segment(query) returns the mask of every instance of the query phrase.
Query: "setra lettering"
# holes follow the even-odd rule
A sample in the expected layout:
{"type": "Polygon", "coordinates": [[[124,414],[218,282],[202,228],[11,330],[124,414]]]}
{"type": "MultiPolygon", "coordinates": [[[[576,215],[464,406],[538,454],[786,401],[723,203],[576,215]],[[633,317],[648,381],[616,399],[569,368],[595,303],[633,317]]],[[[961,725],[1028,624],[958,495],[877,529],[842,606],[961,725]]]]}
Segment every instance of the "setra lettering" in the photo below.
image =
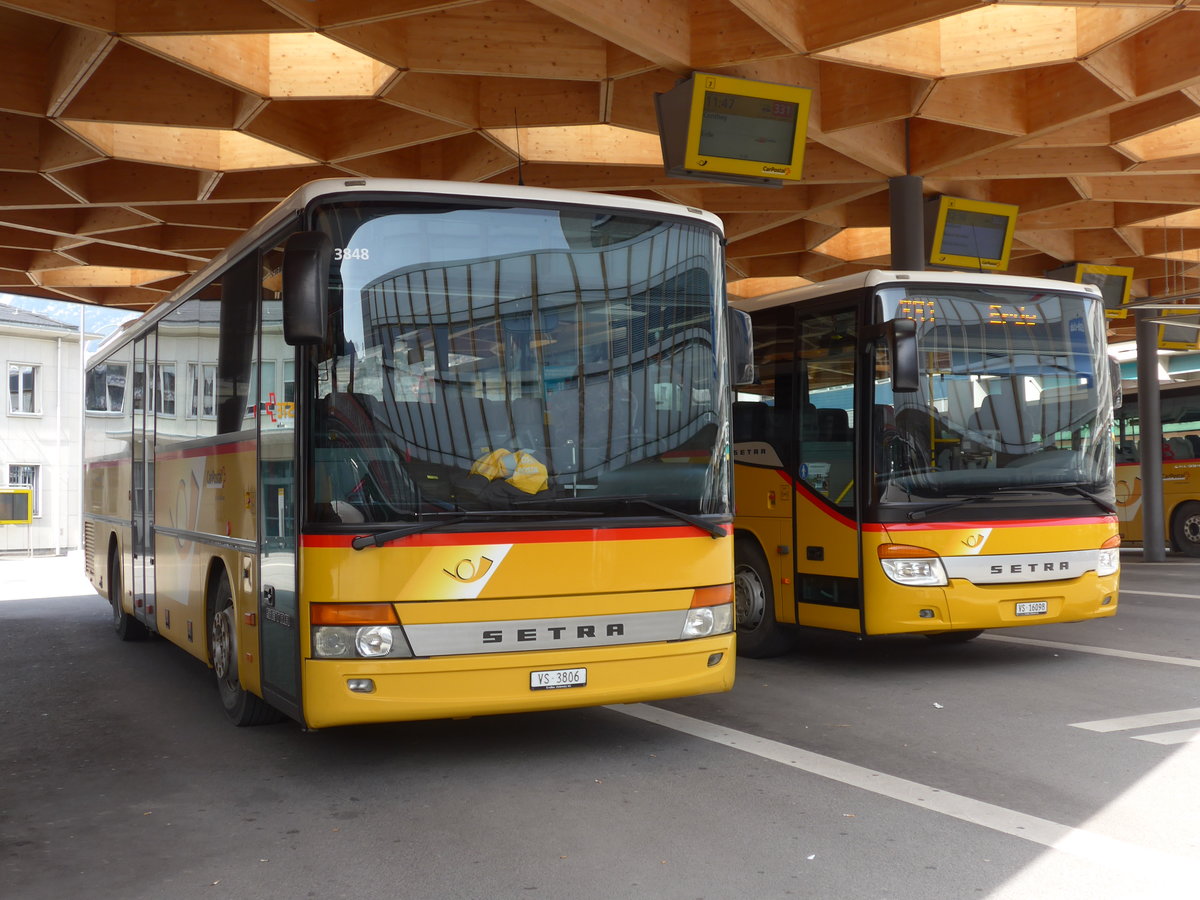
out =
{"type": "Polygon", "coordinates": [[[994,575],[1009,574],[1026,574],[1043,572],[1070,571],[1070,564],[1067,560],[1056,562],[1049,562],[1018,564],[1009,564],[1007,568],[1003,565],[989,565],[989,573],[994,575]]]}
{"type": "Polygon", "coordinates": [[[560,641],[569,638],[579,641],[594,640],[600,637],[619,637],[625,635],[625,624],[618,622],[609,622],[601,624],[581,624],[573,626],[564,626],[560,625],[537,627],[519,627],[508,631],[504,629],[486,629],[481,634],[482,644],[529,643],[560,641]]]}

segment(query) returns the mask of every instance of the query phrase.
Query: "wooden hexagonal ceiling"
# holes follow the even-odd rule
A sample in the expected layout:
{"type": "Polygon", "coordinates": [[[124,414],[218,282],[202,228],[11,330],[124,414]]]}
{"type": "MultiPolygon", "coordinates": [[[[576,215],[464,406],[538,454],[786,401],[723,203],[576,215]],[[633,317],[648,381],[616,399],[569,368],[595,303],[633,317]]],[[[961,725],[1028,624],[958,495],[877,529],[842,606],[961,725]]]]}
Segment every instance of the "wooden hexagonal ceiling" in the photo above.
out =
{"type": "Polygon", "coordinates": [[[1196,0],[911,0],[605,0],[215,0],[193,5],[149,0],[0,0],[0,46],[7,72],[0,84],[0,291],[137,309],[152,305],[299,184],[323,176],[425,177],[514,183],[520,146],[524,183],[665,198],[713,210],[727,223],[731,287],[744,296],[888,263],[889,177],[921,175],[925,191],[1016,204],[1020,209],[1011,272],[1037,275],[1072,261],[1134,266],[1138,296],[1162,296],[1196,289],[1200,246],[1200,2],[1196,0]],[[803,182],[780,189],[707,184],[664,175],[652,96],[694,70],[807,86],[814,91],[803,182]]]}

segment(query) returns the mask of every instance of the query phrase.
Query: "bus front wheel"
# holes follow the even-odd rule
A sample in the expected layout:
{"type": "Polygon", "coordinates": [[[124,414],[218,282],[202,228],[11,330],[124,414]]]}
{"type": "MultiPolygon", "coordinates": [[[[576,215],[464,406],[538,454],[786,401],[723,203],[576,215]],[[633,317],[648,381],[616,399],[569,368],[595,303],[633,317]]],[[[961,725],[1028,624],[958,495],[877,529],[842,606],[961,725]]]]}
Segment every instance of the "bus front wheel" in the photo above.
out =
{"type": "Polygon", "coordinates": [[[228,575],[222,572],[215,586],[211,599],[208,624],[210,657],[222,703],[228,718],[239,727],[270,723],[278,720],[279,714],[262,700],[242,688],[239,681],[236,618],[228,575]]]}
{"type": "Polygon", "coordinates": [[[789,649],[792,643],[792,634],[778,623],[775,616],[774,590],[769,567],[756,543],[742,538],[735,545],[734,587],[737,624],[737,653],[754,659],[777,655],[789,649]]]}
{"type": "Polygon", "coordinates": [[[1173,544],[1186,555],[1194,557],[1200,557],[1200,503],[1193,501],[1189,501],[1180,505],[1172,518],[1171,535],[1173,544]]]}
{"type": "Polygon", "coordinates": [[[148,631],[144,624],[125,612],[122,607],[122,584],[120,559],[115,551],[110,553],[108,569],[108,596],[112,611],[112,625],[115,633],[123,641],[137,641],[145,639],[148,635],[148,631]]]}

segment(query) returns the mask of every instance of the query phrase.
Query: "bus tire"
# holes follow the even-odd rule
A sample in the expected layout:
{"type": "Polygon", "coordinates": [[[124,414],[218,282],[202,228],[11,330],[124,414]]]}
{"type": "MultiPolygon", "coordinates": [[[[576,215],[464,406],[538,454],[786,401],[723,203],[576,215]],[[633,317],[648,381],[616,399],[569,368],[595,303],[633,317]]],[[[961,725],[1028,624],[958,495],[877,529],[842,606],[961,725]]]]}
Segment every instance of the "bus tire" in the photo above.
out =
{"type": "Polygon", "coordinates": [[[929,634],[925,635],[928,639],[936,643],[947,644],[954,644],[965,643],[975,639],[983,633],[983,629],[974,629],[972,630],[965,630],[951,631],[929,634]]]}
{"type": "Polygon", "coordinates": [[[279,720],[280,714],[261,699],[240,687],[238,668],[238,651],[236,635],[236,617],[228,575],[222,570],[210,596],[208,626],[210,658],[222,704],[228,718],[238,727],[265,724],[279,720]]]}
{"type": "Polygon", "coordinates": [[[108,597],[112,610],[112,626],[119,639],[127,642],[144,640],[148,635],[148,630],[144,624],[125,612],[122,607],[122,587],[121,564],[115,549],[109,553],[108,572],[108,597]]]}
{"type": "Polygon", "coordinates": [[[790,649],[793,643],[793,634],[776,620],[773,584],[769,567],[756,542],[743,538],[735,543],[734,589],[737,624],[737,654],[751,658],[763,658],[778,655],[790,649]]]}
{"type": "Polygon", "coordinates": [[[1181,504],[1176,510],[1172,518],[1171,529],[1171,539],[1176,548],[1188,556],[1200,557],[1200,502],[1189,501],[1181,504]]]}

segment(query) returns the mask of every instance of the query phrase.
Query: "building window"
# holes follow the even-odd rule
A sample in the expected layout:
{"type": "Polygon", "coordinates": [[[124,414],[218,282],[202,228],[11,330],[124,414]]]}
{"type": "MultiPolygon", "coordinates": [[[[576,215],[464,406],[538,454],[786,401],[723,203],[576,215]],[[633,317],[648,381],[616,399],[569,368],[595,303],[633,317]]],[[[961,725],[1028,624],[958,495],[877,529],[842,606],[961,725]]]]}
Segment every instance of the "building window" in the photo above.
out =
{"type": "Polygon", "coordinates": [[[31,364],[9,363],[9,413],[32,414],[38,413],[37,379],[39,367],[31,364]]]}
{"type": "Polygon", "coordinates": [[[10,464],[8,468],[8,483],[9,487],[30,489],[32,493],[32,513],[35,518],[41,516],[40,505],[40,466],[32,465],[10,464]]]}
{"type": "Polygon", "coordinates": [[[206,364],[188,363],[188,374],[190,386],[190,403],[188,414],[189,418],[215,418],[216,412],[216,364],[206,364]]]}
{"type": "Polygon", "coordinates": [[[154,411],[161,415],[176,416],[176,374],[175,363],[159,364],[155,369],[155,396],[154,411]]]}
{"type": "Polygon", "coordinates": [[[88,412],[103,413],[118,413],[122,412],[126,382],[126,366],[122,364],[107,363],[96,366],[86,374],[86,408],[88,412]]]}

